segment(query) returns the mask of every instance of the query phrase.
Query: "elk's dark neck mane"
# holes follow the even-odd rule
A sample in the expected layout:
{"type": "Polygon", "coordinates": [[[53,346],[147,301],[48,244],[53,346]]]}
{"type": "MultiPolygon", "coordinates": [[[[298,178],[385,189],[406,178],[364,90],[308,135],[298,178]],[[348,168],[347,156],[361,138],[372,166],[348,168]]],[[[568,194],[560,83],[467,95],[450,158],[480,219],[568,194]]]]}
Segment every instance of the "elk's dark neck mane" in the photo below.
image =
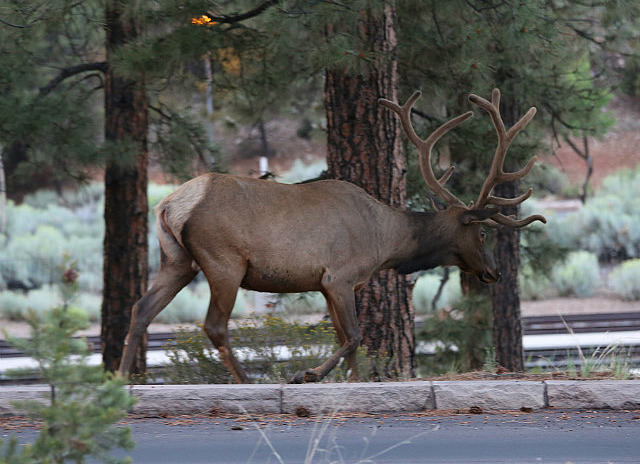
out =
{"type": "Polygon", "coordinates": [[[451,243],[450,237],[451,233],[444,225],[441,214],[436,212],[407,212],[408,226],[408,233],[410,237],[411,248],[408,253],[395,267],[400,274],[409,274],[418,271],[431,269],[443,265],[449,264],[451,253],[449,244],[451,243]]]}

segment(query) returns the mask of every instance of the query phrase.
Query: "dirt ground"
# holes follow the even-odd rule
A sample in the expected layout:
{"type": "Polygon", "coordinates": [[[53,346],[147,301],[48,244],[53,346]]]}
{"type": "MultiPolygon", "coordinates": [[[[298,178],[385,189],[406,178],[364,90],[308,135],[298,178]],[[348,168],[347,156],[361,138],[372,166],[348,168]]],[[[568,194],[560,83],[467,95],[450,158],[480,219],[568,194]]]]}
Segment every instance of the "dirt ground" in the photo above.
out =
{"type": "Polygon", "coordinates": [[[523,301],[521,304],[521,313],[523,317],[541,316],[548,315],[555,315],[559,314],[564,315],[606,313],[612,313],[640,311],[640,302],[625,301],[615,298],[600,296],[589,298],[559,298],[534,301],[523,301]]]}

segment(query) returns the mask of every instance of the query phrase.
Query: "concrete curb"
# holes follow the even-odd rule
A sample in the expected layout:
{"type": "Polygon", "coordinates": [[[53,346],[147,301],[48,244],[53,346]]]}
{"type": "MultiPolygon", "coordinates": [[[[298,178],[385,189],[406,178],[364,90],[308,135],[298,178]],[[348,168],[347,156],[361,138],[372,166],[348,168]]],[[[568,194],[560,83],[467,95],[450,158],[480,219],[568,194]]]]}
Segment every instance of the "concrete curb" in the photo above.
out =
{"type": "MultiPolygon", "coordinates": [[[[338,412],[417,412],[429,410],[468,410],[475,406],[484,410],[538,410],[546,408],[567,409],[640,409],[640,380],[546,381],[487,380],[483,381],[421,381],[370,383],[338,383],[291,385],[268,384],[252,385],[133,385],[129,387],[131,394],[138,399],[131,413],[149,416],[205,413],[213,410],[232,413],[269,413],[288,414],[304,411],[311,414],[338,412]]],[[[13,405],[13,401],[34,400],[45,400],[50,391],[47,386],[0,386],[0,415],[18,415],[22,412],[13,405]]]]}

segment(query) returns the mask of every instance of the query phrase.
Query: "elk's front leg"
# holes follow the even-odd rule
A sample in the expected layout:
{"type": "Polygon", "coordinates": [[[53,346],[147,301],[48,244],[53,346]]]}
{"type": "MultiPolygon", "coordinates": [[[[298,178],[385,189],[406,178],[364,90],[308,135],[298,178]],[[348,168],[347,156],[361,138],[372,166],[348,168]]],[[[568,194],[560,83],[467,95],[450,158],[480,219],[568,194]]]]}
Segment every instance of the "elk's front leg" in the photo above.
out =
{"type": "Polygon", "coordinates": [[[315,368],[297,372],[291,380],[291,383],[316,382],[322,380],[339,363],[342,358],[346,358],[348,367],[351,371],[350,380],[357,380],[358,372],[355,355],[361,340],[361,336],[356,316],[353,286],[341,284],[338,278],[326,272],[323,278],[323,293],[327,301],[329,312],[341,345],[339,349],[321,365],[315,368]]]}
{"type": "Polygon", "coordinates": [[[235,301],[238,288],[238,284],[227,282],[224,285],[219,282],[213,283],[210,280],[211,298],[209,309],[205,321],[204,328],[205,332],[213,344],[218,350],[221,359],[228,369],[237,383],[251,383],[242,366],[234,355],[230,345],[228,334],[228,323],[235,301]]]}

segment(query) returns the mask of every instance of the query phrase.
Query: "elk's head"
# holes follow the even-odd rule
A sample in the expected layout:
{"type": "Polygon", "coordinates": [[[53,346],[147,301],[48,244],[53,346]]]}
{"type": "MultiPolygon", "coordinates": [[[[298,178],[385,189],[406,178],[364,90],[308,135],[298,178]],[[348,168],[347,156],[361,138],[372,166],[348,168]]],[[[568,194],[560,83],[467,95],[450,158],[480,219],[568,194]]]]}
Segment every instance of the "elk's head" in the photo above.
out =
{"type": "Polygon", "coordinates": [[[490,116],[497,133],[498,143],[489,173],[482,187],[477,200],[467,205],[447,189],[444,185],[454,171],[453,165],[438,179],[434,174],[431,163],[431,155],[433,146],[444,134],[473,115],[472,111],[465,113],[450,120],[438,128],[427,139],[421,139],[416,133],[411,123],[410,115],[412,106],[421,95],[421,91],[416,91],[402,106],[385,99],[379,99],[380,104],[397,113],[405,133],[411,142],[418,149],[422,174],[429,189],[448,206],[440,212],[445,224],[443,232],[451,235],[451,248],[445,264],[457,266],[463,271],[475,274],[482,281],[488,283],[496,282],[501,276],[492,256],[485,243],[485,226],[521,228],[536,220],[546,223],[546,219],[539,214],[520,219],[502,214],[499,208],[503,206],[517,206],[531,196],[532,188],[517,198],[505,198],[492,195],[493,188],[499,183],[515,181],[526,176],[536,162],[536,157],[531,158],[525,167],[517,172],[505,173],[503,167],[505,157],[509,146],[516,135],[529,123],[537,111],[533,106],[514,126],[507,130],[499,112],[500,94],[499,89],[493,89],[491,102],[473,94],[469,96],[470,101],[486,111],[490,116]]]}

